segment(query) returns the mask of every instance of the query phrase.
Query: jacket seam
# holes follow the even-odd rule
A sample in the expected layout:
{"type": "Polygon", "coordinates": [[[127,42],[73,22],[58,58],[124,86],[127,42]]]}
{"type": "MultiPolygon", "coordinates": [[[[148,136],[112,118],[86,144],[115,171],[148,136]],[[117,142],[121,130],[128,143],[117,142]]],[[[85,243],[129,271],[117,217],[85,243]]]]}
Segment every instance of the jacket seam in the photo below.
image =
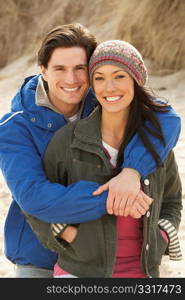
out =
{"type": "Polygon", "coordinates": [[[4,121],[0,123],[0,127],[1,126],[5,124],[15,116],[24,112],[25,111],[18,111],[14,113],[5,120],[4,121]]]}

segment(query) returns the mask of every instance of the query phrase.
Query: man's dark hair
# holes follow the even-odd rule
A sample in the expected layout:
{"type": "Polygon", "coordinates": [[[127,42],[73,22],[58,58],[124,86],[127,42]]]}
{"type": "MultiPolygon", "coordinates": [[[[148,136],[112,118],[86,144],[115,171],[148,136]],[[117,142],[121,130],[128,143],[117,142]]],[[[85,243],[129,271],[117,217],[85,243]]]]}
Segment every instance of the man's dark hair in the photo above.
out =
{"type": "Polygon", "coordinates": [[[85,50],[87,57],[87,62],[89,62],[89,60],[93,52],[97,45],[96,37],[92,34],[90,32],[87,28],[82,25],[78,23],[73,23],[75,24],[68,24],[59,26],[55,28],[48,32],[43,40],[40,48],[38,52],[38,66],[42,65],[46,68],[53,52],[56,48],[65,47],[63,48],[78,47],[82,48],[85,50]]]}

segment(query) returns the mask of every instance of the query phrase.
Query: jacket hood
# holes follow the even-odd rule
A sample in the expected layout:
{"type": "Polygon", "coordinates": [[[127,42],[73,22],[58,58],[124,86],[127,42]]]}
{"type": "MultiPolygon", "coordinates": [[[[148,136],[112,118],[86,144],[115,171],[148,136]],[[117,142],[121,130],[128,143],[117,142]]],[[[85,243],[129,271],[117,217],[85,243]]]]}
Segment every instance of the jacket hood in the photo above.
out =
{"type": "Polygon", "coordinates": [[[35,101],[35,93],[38,82],[39,76],[41,75],[35,75],[37,76],[32,76],[25,78],[23,83],[17,93],[12,100],[11,107],[12,112],[16,112],[21,110],[26,111],[32,112],[36,111],[41,107],[36,106],[35,101]]]}
{"type": "MultiPolygon", "coordinates": [[[[13,99],[11,105],[11,110],[14,114],[19,111],[23,111],[24,118],[27,118],[36,126],[53,131],[55,131],[59,128],[67,123],[66,119],[63,115],[43,106],[39,106],[35,104],[35,96],[38,80],[41,75],[32,76],[25,78],[24,82],[13,99]]],[[[96,103],[94,100],[94,95],[91,90],[89,90],[86,97],[84,101],[84,106],[82,114],[83,116],[87,116],[92,110],[95,107],[96,103]]]]}
{"type": "Polygon", "coordinates": [[[11,105],[11,109],[13,113],[17,112],[18,111],[23,111],[23,117],[25,118],[35,126],[51,131],[55,131],[59,128],[67,123],[63,115],[55,112],[48,108],[43,106],[37,106],[35,103],[35,94],[38,81],[40,74],[39,75],[27,77],[24,81],[22,85],[13,99],[11,105]]]}

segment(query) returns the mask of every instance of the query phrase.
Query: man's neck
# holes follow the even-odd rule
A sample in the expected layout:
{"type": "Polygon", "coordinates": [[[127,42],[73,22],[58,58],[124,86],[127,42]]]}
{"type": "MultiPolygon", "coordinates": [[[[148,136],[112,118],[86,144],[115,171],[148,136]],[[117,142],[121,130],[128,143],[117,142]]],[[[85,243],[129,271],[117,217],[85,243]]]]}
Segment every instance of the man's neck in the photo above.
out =
{"type": "Polygon", "coordinates": [[[67,103],[63,102],[59,99],[55,97],[56,96],[50,94],[50,92],[47,93],[50,103],[59,111],[59,112],[67,117],[70,117],[76,114],[80,109],[80,103],[74,104],[67,103]]]}
{"type": "Polygon", "coordinates": [[[58,102],[53,103],[51,99],[49,97],[49,100],[52,104],[59,112],[67,117],[71,117],[78,113],[80,109],[80,104],[74,105],[73,103],[72,105],[63,103],[58,103],[58,102]]]}

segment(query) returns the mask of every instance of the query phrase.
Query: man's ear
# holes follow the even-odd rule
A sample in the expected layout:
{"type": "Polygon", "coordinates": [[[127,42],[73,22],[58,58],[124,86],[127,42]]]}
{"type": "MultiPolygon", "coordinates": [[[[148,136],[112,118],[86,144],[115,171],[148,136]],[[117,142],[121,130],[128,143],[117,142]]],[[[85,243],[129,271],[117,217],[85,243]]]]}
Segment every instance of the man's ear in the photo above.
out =
{"type": "Polygon", "coordinates": [[[44,80],[47,82],[47,68],[45,68],[42,64],[40,67],[40,72],[42,75],[44,80]]]}

